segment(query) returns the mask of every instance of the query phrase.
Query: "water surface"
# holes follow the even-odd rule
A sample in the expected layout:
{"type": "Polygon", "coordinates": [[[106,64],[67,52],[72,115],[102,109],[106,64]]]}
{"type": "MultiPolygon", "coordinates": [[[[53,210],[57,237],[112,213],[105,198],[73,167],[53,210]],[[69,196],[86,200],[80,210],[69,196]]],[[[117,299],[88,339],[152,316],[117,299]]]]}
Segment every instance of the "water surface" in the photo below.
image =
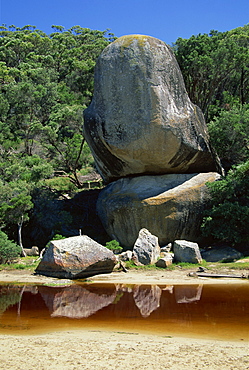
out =
{"type": "Polygon", "coordinates": [[[11,284],[0,285],[0,333],[17,334],[34,334],[53,331],[78,329],[99,330],[107,330],[136,333],[143,332],[165,336],[178,336],[230,340],[242,340],[249,341],[249,284],[181,285],[133,285],[84,283],[63,287],[51,287],[40,285],[32,285],[22,286],[11,284]]]}

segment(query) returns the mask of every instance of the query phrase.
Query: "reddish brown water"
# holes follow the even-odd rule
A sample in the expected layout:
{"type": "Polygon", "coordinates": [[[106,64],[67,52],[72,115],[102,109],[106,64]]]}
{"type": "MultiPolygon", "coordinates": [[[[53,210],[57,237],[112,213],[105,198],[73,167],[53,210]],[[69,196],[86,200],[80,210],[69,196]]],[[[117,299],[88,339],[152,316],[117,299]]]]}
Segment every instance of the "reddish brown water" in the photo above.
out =
{"type": "Polygon", "coordinates": [[[66,287],[29,286],[5,285],[0,286],[0,333],[17,334],[35,334],[43,332],[78,329],[107,330],[136,333],[141,332],[159,334],[165,336],[179,336],[229,340],[249,340],[249,284],[211,285],[139,286],[134,286],[107,284],[76,284],[66,287]]]}

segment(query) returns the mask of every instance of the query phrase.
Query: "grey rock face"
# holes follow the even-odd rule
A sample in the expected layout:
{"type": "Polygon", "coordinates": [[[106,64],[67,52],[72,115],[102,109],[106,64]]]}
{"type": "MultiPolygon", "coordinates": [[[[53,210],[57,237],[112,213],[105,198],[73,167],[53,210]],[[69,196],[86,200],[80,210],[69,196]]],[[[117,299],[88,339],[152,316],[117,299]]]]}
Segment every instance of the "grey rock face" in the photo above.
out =
{"type": "Polygon", "coordinates": [[[113,269],[116,262],[116,258],[113,252],[102,246],[87,236],[83,235],[84,236],[77,236],[64,239],[51,241],[48,249],[42,259],[35,272],[42,275],[60,278],[75,279],[80,279],[92,276],[97,274],[110,273],[113,269]]]}
{"type": "Polygon", "coordinates": [[[237,260],[243,257],[243,254],[236,250],[228,246],[227,247],[215,248],[213,248],[209,250],[203,251],[201,254],[203,259],[204,259],[208,262],[216,262],[220,261],[225,262],[232,262],[237,260]]]}
{"type": "Polygon", "coordinates": [[[136,260],[140,263],[144,265],[152,264],[156,262],[160,255],[160,247],[158,243],[158,238],[150,233],[147,229],[144,228],[140,230],[139,234],[134,246],[133,250],[133,254],[136,260]]]}
{"type": "Polygon", "coordinates": [[[110,184],[101,191],[97,203],[97,211],[104,227],[112,239],[116,239],[124,247],[132,249],[140,229],[145,228],[158,237],[160,245],[165,245],[174,240],[179,239],[184,239],[197,241],[200,236],[200,225],[204,208],[209,198],[208,190],[206,186],[206,182],[212,182],[216,180],[220,177],[217,173],[202,173],[198,174],[173,174],[158,176],[143,176],[132,178],[126,178],[118,180],[110,184]]]}
{"type": "Polygon", "coordinates": [[[198,244],[184,240],[175,240],[173,245],[174,257],[177,262],[197,263],[201,263],[202,259],[198,244]]]}
{"type": "Polygon", "coordinates": [[[210,146],[206,125],[202,113],[198,107],[192,104],[188,97],[180,70],[172,51],[165,43],[152,37],[140,35],[122,36],[104,49],[97,62],[95,69],[94,96],[90,106],[84,111],[84,134],[93,154],[99,172],[106,183],[129,175],[148,174],[186,173],[220,171],[219,166],[210,146]]]}

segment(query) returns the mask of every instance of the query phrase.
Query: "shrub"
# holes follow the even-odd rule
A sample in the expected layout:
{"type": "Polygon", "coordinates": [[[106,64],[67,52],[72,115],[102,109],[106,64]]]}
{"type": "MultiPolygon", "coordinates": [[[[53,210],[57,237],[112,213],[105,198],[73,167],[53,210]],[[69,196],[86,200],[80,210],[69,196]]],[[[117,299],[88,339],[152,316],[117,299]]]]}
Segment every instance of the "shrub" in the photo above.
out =
{"type": "Polygon", "coordinates": [[[227,242],[233,245],[245,243],[245,244],[249,244],[249,230],[248,226],[249,212],[249,189],[248,185],[249,175],[249,161],[232,168],[224,178],[219,181],[209,184],[208,185],[211,191],[212,201],[210,208],[205,213],[202,225],[202,231],[205,236],[212,237],[218,241],[227,242]]]}
{"type": "Polygon", "coordinates": [[[121,252],[122,251],[122,247],[120,246],[119,242],[115,240],[110,240],[112,241],[107,242],[105,246],[107,248],[110,250],[115,251],[121,252]]]}
{"type": "Polygon", "coordinates": [[[16,244],[8,239],[7,235],[4,232],[0,231],[0,262],[1,264],[10,262],[19,256],[20,256],[21,252],[21,248],[16,244]]]}

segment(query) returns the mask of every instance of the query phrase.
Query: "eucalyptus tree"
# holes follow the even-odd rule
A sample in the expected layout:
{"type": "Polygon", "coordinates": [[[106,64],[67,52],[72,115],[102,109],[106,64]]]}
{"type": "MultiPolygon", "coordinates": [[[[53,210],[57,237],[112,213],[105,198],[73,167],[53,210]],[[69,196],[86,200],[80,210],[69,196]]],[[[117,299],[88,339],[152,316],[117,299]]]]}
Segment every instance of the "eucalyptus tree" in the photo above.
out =
{"type": "Polygon", "coordinates": [[[248,79],[249,75],[249,25],[225,32],[212,31],[208,34],[199,34],[196,36],[192,36],[188,39],[178,38],[173,48],[180,67],[182,71],[186,86],[190,99],[202,109],[207,119],[211,116],[209,113],[211,105],[221,107],[226,104],[224,91],[233,96],[238,96],[241,104],[248,103],[249,95],[248,79]]]}

